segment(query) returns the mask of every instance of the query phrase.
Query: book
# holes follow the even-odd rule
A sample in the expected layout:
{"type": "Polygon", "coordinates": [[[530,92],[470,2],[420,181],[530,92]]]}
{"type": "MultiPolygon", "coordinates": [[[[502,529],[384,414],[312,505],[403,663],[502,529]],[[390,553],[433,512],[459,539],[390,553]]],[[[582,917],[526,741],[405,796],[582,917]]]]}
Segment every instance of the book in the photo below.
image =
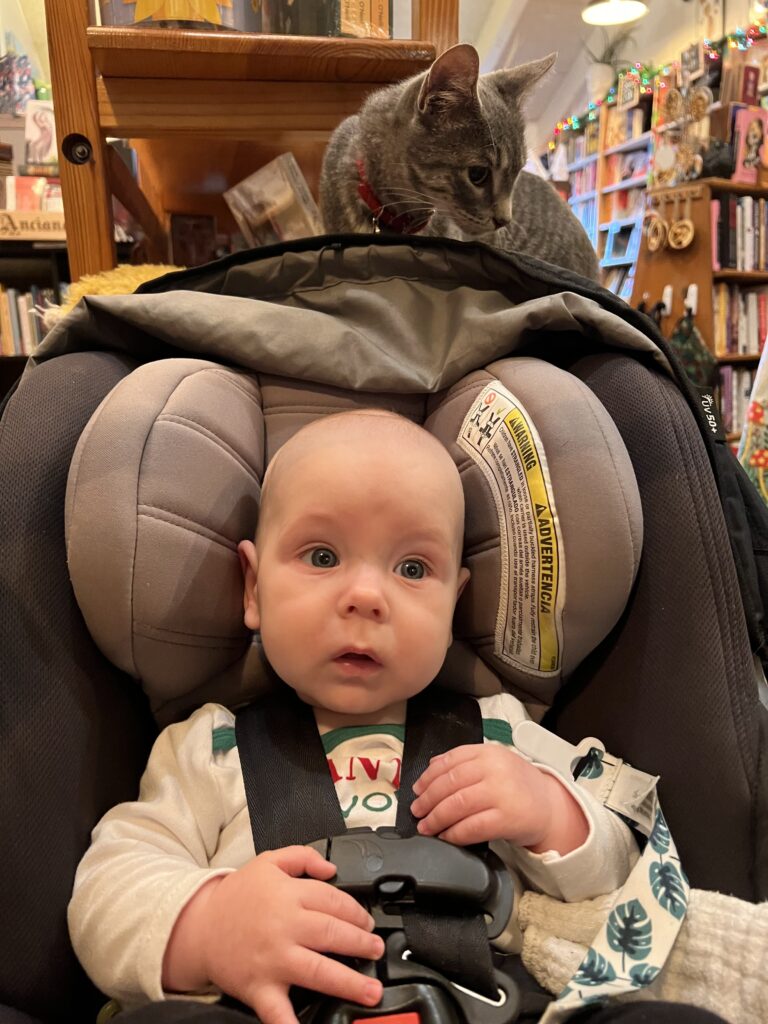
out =
{"type": "Polygon", "coordinates": [[[392,0],[371,0],[371,35],[378,38],[391,38],[392,34],[392,12],[391,10],[392,0]]]}
{"type": "Polygon", "coordinates": [[[757,106],[759,102],[759,84],[760,70],[758,66],[750,64],[746,64],[742,70],[740,99],[744,104],[757,106]]]}
{"type": "Polygon", "coordinates": [[[716,198],[711,200],[710,216],[711,218],[711,245],[712,249],[711,258],[713,271],[717,271],[721,270],[721,266],[719,256],[719,237],[718,233],[719,229],[720,213],[720,200],[716,198]]]}
{"type": "Polygon", "coordinates": [[[11,356],[15,354],[15,350],[12,325],[11,321],[6,287],[0,284],[0,355],[5,356],[11,356]]]}
{"type": "Polygon", "coordinates": [[[292,153],[284,153],[224,193],[224,198],[248,245],[264,245],[290,239],[313,236],[323,233],[322,218],[305,179],[292,153]]]}
{"type": "Polygon", "coordinates": [[[25,150],[27,163],[54,163],[58,161],[58,153],[54,115],[52,102],[48,100],[36,100],[30,99],[26,106],[25,119],[25,150]]]}
{"type": "Polygon", "coordinates": [[[59,166],[57,161],[52,163],[24,163],[19,165],[17,172],[20,176],[44,177],[59,179],[59,166]]]}
{"type": "Polygon", "coordinates": [[[42,210],[49,179],[38,177],[10,175],[5,178],[5,210],[26,211],[42,210]]]}
{"type": "Polygon", "coordinates": [[[371,0],[340,0],[340,12],[339,31],[342,36],[365,37],[371,35],[371,0]]]}
{"type": "Polygon", "coordinates": [[[735,116],[734,131],[734,145],[736,156],[733,180],[749,184],[757,184],[758,167],[765,165],[764,143],[768,126],[768,111],[761,108],[750,107],[737,111],[735,116]]]}

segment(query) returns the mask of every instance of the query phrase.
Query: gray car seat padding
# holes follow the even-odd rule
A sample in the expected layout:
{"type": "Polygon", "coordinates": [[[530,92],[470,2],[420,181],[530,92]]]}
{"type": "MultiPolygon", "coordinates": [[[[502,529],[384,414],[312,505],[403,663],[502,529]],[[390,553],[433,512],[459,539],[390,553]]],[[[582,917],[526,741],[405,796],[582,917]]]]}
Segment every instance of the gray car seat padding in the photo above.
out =
{"type": "Polygon", "coordinates": [[[240,703],[262,690],[268,679],[261,659],[251,651],[242,620],[242,587],[236,544],[254,534],[260,485],[266,462],[290,433],[322,413],[366,404],[395,409],[424,425],[445,443],[459,466],[468,506],[464,556],[473,574],[456,617],[457,656],[449,655],[443,675],[447,681],[475,691],[499,688],[499,679],[532,703],[547,706],[562,681],[614,625],[626,602],[638,567],[642,533],[640,502],[631,465],[615,425],[590,390],[570,374],[538,359],[500,360],[458,382],[443,396],[359,396],[353,392],[263,378],[198,360],[166,359],[139,367],[106,397],[83,433],[70,469],[66,517],[68,562],[74,590],[93,638],[111,661],[142,681],[160,720],[180,714],[205,695],[226,703],[240,703]],[[545,678],[501,659],[495,636],[501,585],[499,525],[493,496],[478,466],[455,442],[483,387],[500,380],[524,406],[544,445],[562,538],[562,655],[559,671],[545,678]]]}
{"type": "Polygon", "coordinates": [[[627,611],[610,637],[578,667],[569,681],[567,699],[557,703],[546,724],[573,741],[591,733],[638,767],[661,775],[660,798],[673,832],[676,821],[684,820],[687,828],[676,837],[682,863],[698,887],[720,890],[729,878],[727,891],[749,900],[768,896],[768,864],[760,858],[755,840],[768,824],[765,812],[766,766],[758,766],[759,718],[755,713],[755,683],[738,584],[721,507],[698,426],[677,388],[661,374],[651,374],[634,360],[618,355],[583,359],[569,368],[588,383],[614,418],[630,453],[644,505],[644,556],[627,611]],[[661,423],[669,423],[673,436],[655,429],[661,423]],[[745,831],[744,821],[751,821],[758,836],[745,831]]]}
{"type": "Polygon", "coordinates": [[[67,472],[76,442],[101,398],[136,365],[126,356],[100,352],[70,354],[51,362],[23,380],[0,419],[0,669],[0,816],[4,833],[0,894],[0,1005],[20,1007],[44,1021],[94,1020],[103,999],[92,987],[71,951],[65,915],[76,867],[87,845],[94,822],[112,805],[133,797],[156,730],[145,699],[134,683],[102,656],[88,633],[76,603],[67,572],[64,543],[64,506],[67,472]]]}

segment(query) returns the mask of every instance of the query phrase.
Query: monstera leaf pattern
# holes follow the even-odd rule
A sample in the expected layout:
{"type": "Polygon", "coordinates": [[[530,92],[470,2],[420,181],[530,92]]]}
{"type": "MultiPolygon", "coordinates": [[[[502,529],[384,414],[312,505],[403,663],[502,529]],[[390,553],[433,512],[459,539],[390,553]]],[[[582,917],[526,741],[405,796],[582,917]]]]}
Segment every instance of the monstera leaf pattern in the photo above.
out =
{"type": "Polygon", "coordinates": [[[656,813],[654,825],[649,837],[649,841],[653,849],[660,854],[666,854],[669,850],[671,837],[664,817],[660,809],[656,813]]]}
{"type": "Polygon", "coordinates": [[[629,972],[629,976],[632,984],[638,987],[643,987],[651,984],[660,972],[659,968],[646,963],[634,965],[629,972]]]}
{"type": "MultiPolygon", "coordinates": [[[[607,1001],[629,992],[635,992],[652,984],[664,966],[677,936],[687,907],[688,883],[679,861],[676,848],[655,793],[651,797],[653,802],[649,813],[646,800],[627,823],[648,842],[640,843],[641,855],[619,893],[617,904],[592,942],[578,969],[554,1002],[549,1005],[539,1024],[561,1024],[577,1010],[590,1003],[607,1001]]],[[[581,763],[577,783],[593,793],[596,799],[603,800],[612,780],[611,772],[622,765],[617,759],[593,747],[581,763]]],[[[626,804],[617,811],[621,816],[634,813],[626,804]]]]}
{"type": "Polygon", "coordinates": [[[629,956],[632,960],[645,960],[651,948],[652,938],[652,923],[640,900],[634,899],[615,908],[609,916],[607,935],[610,948],[622,954],[622,970],[625,970],[625,957],[629,956]]]}
{"type": "Polygon", "coordinates": [[[573,979],[574,983],[590,986],[600,985],[612,981],[616,978],[616,972],[606,959],[594,949],[590,947],[586,956],[580,965],[573,979]]]}
{"type": "Polygon", "coordinates": [[[687,907],[687,896],[686,889],[681,872],[673,863],[668,861],[662,864],[652,863],[649,870],[652,893],[660,905],[678,919],[682,919],[687,907]]]}
{"type": "Polygon", "coordinates": [[[589,779],[596,779],[602,776],[604,772],[602,761],[603,752],[599,748],[591,747],[587,754],[581,763],[579,769],[578,774],[580,778],[589,779]]]}

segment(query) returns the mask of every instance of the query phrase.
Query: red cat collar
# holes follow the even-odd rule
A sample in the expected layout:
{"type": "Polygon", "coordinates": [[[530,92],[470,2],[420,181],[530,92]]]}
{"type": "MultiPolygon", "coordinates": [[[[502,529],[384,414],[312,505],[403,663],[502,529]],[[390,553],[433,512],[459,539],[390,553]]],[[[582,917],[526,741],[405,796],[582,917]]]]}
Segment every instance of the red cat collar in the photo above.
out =
{"type": "Polygon", "coordinates": [[[359,197],[373,213],[373,222],[374,230],[386,228],[394,232],[406,234],[415,234],[422,230],[429,222],[433,211],[429,211],[426,215],[420,212],[417,216],[411,216],[406,212],[394,215],[379,199],[367,179],[363,159],[357,159],[356,164],[359,178],[357,189],[359,197]]]}

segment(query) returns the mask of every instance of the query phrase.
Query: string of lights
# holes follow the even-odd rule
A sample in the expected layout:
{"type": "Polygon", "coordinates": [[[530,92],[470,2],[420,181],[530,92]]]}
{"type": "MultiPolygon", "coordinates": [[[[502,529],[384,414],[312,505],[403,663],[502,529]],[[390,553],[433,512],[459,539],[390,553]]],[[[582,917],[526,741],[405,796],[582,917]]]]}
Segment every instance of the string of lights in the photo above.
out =
{"type": "MultiPolygon", "coordinates": [[[[746,50],[757,44],[764,42],[768,36],[768,26],[763,23],[754,23],[745,28],[738,28],[717,41],[705,40],[703,44],[705,60],[715,61],[721,59],[726,49],[746,50]]],[[[614,106],[618,100],[618,86],[614,84],[603,99],[589,104],[586,111],[573,114],[558,121],[554,128],[548,145],[550,151],[554,150],[564,133],[581,131],[585,125],[598,119],[602,106],[614,106]]],[[[625,77],[639,84],[641,96],[653,93],[656,78],[661,89],[666,87],[665,79],[680,68],[680,61],[673,61],[661,67],[654,68],[637,63],[625,73],[625,77]]],[[[768,19],[768,0],[764,3],[760,0],[760,4],[765,12],[764,16],[768,19]]]]}

